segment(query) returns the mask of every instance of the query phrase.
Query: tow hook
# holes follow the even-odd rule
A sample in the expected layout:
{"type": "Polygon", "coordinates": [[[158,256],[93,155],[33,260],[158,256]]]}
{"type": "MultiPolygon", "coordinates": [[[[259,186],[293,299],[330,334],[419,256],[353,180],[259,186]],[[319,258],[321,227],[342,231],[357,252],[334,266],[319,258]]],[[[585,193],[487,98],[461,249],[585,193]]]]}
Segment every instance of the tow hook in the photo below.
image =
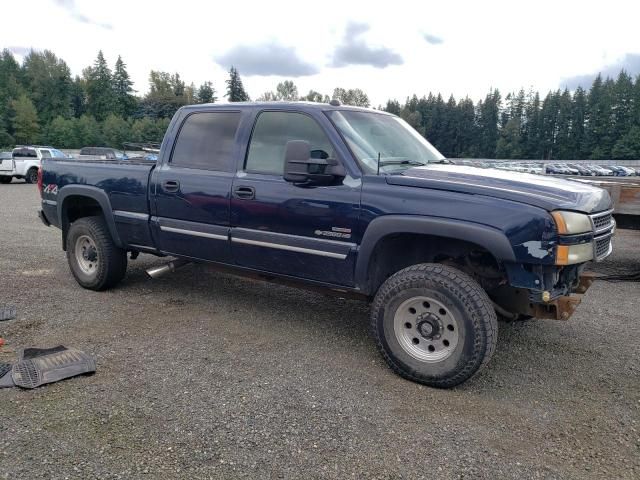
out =
{"type": "Polygon", "coordinates": [[[534,317],[541,319],[545,319],[568,320],[575,311],[582,299],[583,294],[573,294],[571,295],[558,297],[556,299],[545,304],[538,304],[534,305],[534,317]]]}

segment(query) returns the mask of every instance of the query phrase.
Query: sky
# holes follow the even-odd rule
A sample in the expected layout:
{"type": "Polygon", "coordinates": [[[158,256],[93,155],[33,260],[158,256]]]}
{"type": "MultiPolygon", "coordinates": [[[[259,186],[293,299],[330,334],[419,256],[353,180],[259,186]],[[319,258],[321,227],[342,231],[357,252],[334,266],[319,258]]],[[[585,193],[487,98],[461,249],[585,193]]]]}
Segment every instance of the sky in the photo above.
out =
{"type": "Polygon", "coordinates": [[[523,88],[538,90],[544,94],[551,89],[589,85],[598,70],[614,76],[623,68],[633,75],[640,75],[640,36],[638,29],[640,3],[632,1],[501,1],[344,1],[325,0],[318,2],[268,0],[227,2],[187,0],[172,2],[137,0],[0,0],[3,17],[0,48],[9,48],[20,59],[29,49],[50,50],[67,62],[74,76],[93,63],[100,48],[111,65],[121,55],[140,95],[148,89],[149,70],[178,72],[186,83],[212,81],[219,97],[223,97],[228,68],[235,64],[252,99],[287,79],[293,80],[302,95],[312,89],[330,95],[335,87],[364,89],[375,107],[391,97],[403,101],[408,95],[435,92],[478,100],[494,87],[505,93],[523,88]]]}

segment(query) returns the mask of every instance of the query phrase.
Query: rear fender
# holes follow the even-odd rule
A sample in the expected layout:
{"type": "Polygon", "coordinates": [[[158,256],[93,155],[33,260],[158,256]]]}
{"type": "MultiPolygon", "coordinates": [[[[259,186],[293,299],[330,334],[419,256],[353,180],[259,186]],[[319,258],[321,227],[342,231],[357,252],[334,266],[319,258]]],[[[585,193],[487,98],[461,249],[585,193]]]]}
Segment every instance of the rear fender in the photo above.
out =
{"type": "Polygon", "coordinates": [[[72,197],[84,197],[92,199],[96,201],[100,207],[107,226],[114,242],[118,247],[122,248],[123,246],[118,234],[116,227],[113,213],[109,199],[106,193],[102,190],[96,187],[90,186],[75,185],[62,187],[58,193],[57,198],[57,212],[62,230],[62,234],[63,250],[66,250],[66,237],[70,223],[68,219],[67,210],[69,203],[65,201],[72,197]]]}

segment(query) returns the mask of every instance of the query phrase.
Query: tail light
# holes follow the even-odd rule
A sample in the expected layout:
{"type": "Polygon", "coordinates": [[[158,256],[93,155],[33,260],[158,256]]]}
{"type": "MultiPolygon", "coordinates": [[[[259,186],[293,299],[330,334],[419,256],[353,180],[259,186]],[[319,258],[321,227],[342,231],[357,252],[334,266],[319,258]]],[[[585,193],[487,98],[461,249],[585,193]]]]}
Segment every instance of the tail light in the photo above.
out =
{"type": "Polygon", "coordinates": [[[41,165],[38,169],[37,178],[37,187],[41,197],[42,199],[43,193],[43,172],[42,167],[41,165]]]}

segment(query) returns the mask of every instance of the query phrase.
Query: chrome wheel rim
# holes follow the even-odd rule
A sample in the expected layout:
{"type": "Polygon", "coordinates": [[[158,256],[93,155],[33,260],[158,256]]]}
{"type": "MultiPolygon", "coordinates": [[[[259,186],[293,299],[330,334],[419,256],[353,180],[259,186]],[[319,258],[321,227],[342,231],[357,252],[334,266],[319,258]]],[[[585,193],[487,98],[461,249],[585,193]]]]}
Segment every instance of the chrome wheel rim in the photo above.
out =
{"type": "Polygon", "coordinates": [[[76,240],[75,247],[75,255],[76,261],[81,271],[87,275],[91,275],[95,273],[97,269],[99,260],[97,248],[93,239],[87,235],[82,235],[76,240]]]}
{"type": "Polygon", "coordinates": [[[405,300],[396,311],[394,318],[394,332],[397,340],[404,351],[417,360],[430,363],[441,362],[452,354],[458,344],[459,336],[459,326],[457,320],[449,309],[440,302],[430,297],[422,296],[417,296],[405,300]]]}

